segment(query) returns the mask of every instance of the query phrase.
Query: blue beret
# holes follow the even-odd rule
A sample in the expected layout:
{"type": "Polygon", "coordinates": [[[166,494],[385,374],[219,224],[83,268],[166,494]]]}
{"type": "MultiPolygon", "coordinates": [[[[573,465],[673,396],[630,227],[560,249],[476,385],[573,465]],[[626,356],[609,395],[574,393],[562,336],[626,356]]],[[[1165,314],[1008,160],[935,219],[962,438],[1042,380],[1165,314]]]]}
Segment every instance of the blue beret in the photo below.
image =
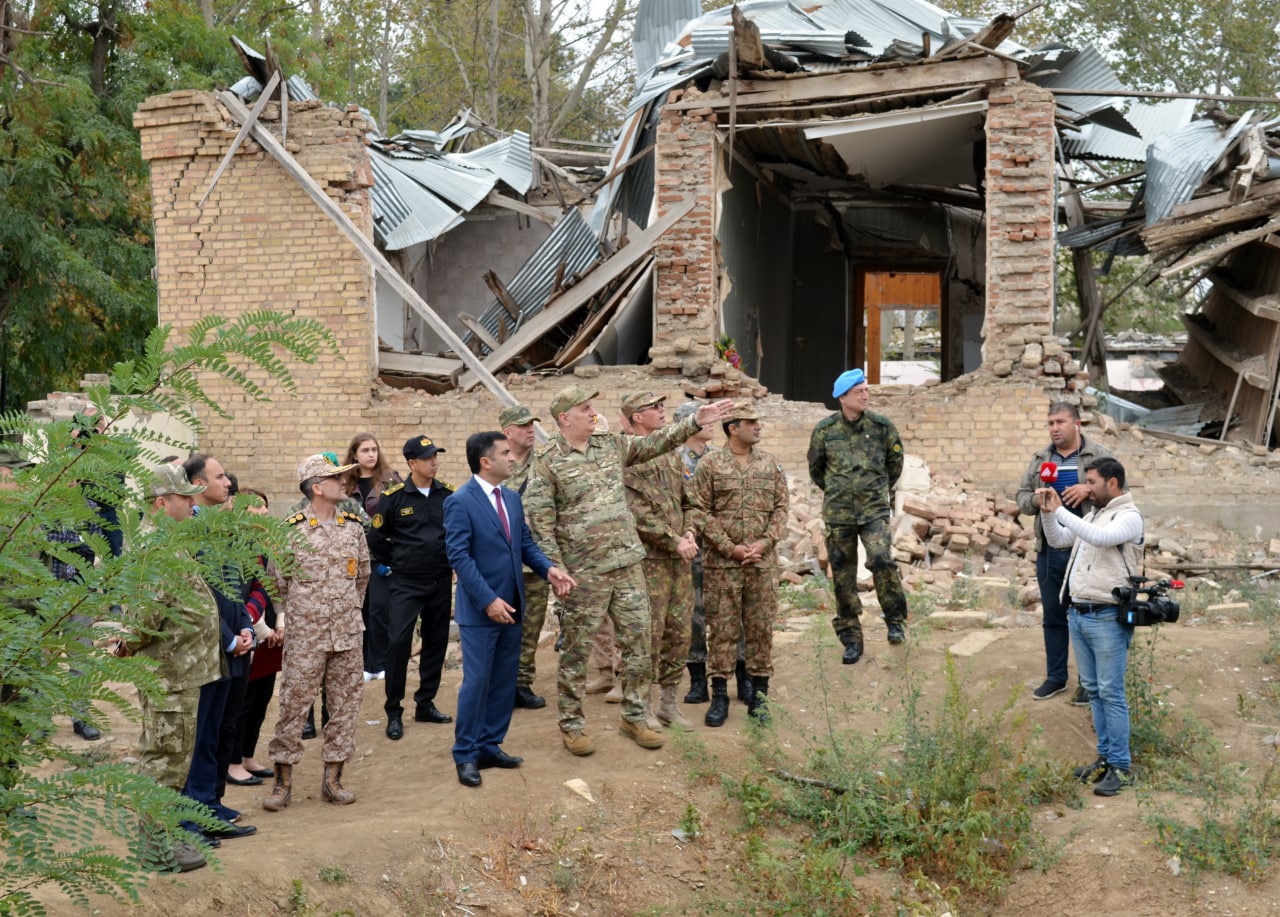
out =
{"type": "Polygon", "coordinates": [[[856,386],[864,383],[866,379],[864,371],[860,368],[856,368],[842,373],[835,381],[833,388],[833,397],[838,398],[856,386]]]}

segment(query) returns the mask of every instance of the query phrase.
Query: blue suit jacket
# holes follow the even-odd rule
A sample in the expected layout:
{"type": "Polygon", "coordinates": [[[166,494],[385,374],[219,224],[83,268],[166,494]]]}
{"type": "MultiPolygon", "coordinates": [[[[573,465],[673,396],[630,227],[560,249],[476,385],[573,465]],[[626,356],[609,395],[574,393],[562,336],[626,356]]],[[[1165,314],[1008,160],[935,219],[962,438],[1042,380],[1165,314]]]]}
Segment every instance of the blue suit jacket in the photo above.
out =
{"type": "Polygon", "coordinates": [[[474,477],[447,498],[444,505],[446,548],[450,566],[456,574],[458,586],[454,611],[454,618],[460,626],[495,624],[483,610],[496,598],[501,597],[519,611],[523,610],[525,601],[522,566],[527,565],[544,579],[552,563],[535,543],[526,522],[519,493],[503,487],[502,494],[512,537],[507,540],[492,502],[474,477]]]}

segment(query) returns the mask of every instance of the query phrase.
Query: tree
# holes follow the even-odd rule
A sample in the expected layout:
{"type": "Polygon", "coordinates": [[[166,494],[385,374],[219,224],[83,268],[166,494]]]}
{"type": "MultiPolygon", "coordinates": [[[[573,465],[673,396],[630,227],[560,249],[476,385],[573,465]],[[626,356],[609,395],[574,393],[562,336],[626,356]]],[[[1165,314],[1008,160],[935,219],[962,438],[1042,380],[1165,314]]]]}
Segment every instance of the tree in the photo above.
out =
{"type": "MultiPolygon", "coordinates": [[[[145,881],[137,824],[141,820],[173,832],[184,818],[213,827],[212,812],[125,767],[76,753],[49,741],[54,715],[68,715],[87,698],[133,714],[132,707],[111,685],[125,683],[154,695],[158,684],[146,658],[119,659],[78,641],[96,632],[72,622],[72,614],[110,621],[113,606],[123,606],[126,619],[170,610],[156,598],[156,583],[187,602],[198,600],[183,576],[194,562],[209,581],[220,582],[224,569],[250,570],[260,550],[288,565],[290,538],[284,521],[239,511],[202,514],[178,524],[159,516],[151,529],[141,524],[147,503],[129,480],[145,482],[159,455],[119,429],[122,417],[169,413],[199,430],[201,412],[222,410],[203,393],[200,376],[213,373],[233,380],[250,396],[264,401],[268,381],[290,393],[296,388],[288,362],[312,363],[322,351],[337,352],[337,344],[321,323],[260,311],[230,322],[212,318],[197,324],[184,342],[172,343],[167,328],[150,332],[137,359],[115,364],[107,387],[90,392],[105,428],[87,439],[74,437],[72,422],[39,425],[22,413],[0,414],[0,434],[25,438],[25,451],[40,462],[0,484],[0,688],[5,696],[0,708],[0,915],[42,913],[36,890],[54,883],[74,901],[87,906],[89,892],[134,900],[145,881]],[[100,563],[89,567],[64,544],[50,543],[46,533],[66,528],[81,532],[94,511],[84,499],[85,482],[117,503],[128,550],[113,559],[103,537],[84,536],[100,563]],[[43,560],[47,555],[75,564],[82,581],[57,580],[43,560]]],[[[157,435],[161,448],[187,448],[157,435]]]]}

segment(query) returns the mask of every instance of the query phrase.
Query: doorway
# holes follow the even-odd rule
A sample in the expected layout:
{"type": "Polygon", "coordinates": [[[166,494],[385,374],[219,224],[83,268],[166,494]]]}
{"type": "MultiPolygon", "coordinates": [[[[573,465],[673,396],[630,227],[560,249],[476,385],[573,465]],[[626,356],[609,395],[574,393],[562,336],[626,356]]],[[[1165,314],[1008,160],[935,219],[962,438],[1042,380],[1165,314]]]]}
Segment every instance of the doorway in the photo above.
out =
{"type": "Polygon", "coordinates": [[[854,285],[855,297],[850,345],[851,365],[859,365],[858,355],[864,356],[867,379],[870,384],[881,384],[886,362],[893,364],[893,377],[884,381],[923,381],[929,378],[950,379],[950,363],[945,333],[947,322],[942,272],[938,270],[894,270],[857,268],[854,285]]]}

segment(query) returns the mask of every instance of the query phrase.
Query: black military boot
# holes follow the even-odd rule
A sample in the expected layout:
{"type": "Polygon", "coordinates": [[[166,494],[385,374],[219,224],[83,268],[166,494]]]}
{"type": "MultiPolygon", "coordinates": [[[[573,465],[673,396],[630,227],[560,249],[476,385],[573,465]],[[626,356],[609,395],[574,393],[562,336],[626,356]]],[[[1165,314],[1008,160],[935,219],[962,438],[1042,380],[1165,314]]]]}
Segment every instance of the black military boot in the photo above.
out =
{"type": "Polygon", "coordinates": [[[769,676],[752,676],[752,696],[748,708],[748,716],[761,725],[768,724],[770,716],[767,701],[769,676]]]}
{"type": "Polygon", "coordinates": [[[737,696],[739,700],[750,706],[753,691],[752,686],[752,678],[746,673],[745,661],[740,660],[736,663],[735,670],[735,674],[737,689],[737,696]]]}
{"type": "Polygon", "coordinates": [[[699,704],[708,702],[710,698],[708,694],[705,663],[695,663],[691,662],[686,664],[690,677],[690,689],[682,701],[687,704],[699,704]]]}
{"type": "Polygon", "coordinates": [[[710,706],[704,718],[705,725],[711,727],[720,727],[726,722],[728,714],[729,704],[727,689],[727,678],[711,678],[712,693],[710,706]]]}

